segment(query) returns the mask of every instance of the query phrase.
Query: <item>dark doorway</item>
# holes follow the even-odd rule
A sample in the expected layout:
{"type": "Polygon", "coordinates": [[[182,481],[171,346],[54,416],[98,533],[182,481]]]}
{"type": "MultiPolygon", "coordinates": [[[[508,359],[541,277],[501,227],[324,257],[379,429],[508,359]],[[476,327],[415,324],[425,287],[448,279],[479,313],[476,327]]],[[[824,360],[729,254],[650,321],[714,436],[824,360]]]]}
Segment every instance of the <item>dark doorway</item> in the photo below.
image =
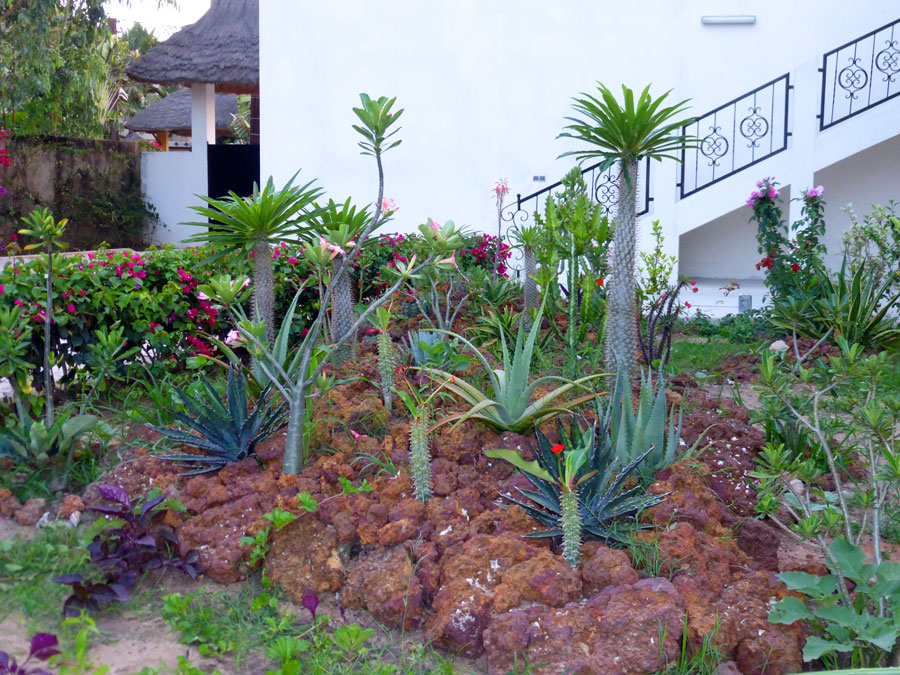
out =
{"type": "Polygon", "coordinates": [[[219,199],[227,195],[229,191],[234,191],[238,196],[246,197],[252,195],[253,183],[260,184],[260,145],[208,145],[208,196],[219,199]]]}

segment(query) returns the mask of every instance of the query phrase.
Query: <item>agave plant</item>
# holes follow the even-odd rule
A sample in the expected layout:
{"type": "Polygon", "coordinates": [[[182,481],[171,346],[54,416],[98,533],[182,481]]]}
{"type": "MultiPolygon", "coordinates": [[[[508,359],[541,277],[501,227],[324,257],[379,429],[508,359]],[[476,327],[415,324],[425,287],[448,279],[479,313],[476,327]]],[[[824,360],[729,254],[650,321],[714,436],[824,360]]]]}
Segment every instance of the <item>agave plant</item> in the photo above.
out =
{"type": "Polygon", "coordinates": [[[843,337],[851,344],[859,344],[865,347],[896,349],[900,348],[900,328],[895,320],[888,315],[900,299],[900,292],[891,293],[892,282],[891,278],[879,284],[867,265],[860,265],[848,279],[847,261],[845,257],[840,271],[834,280],[825,269],[816,269],[813,285],[809,289],[796,293],[773,307],[770,320],[775,325],[785,329],[795,331],[798,335],[815,339],[831,334],[834,338],[843,337]]]}
{"type": "Polygon", "coordinates": [[[664,380],[661,376],[654,385],[652,373],[648,371],[645,377],[642,373],[637,412],[633,407],[630,383],[622,372],[617,377],[613,393],[605,403],[597,402],[596,409],[601,433],[607,436],[615,454],[614,465],[621,467],[632,463],[639,457],[644,458],[640,465],[639,472],[643,477],[651,477],[658,470],[664,468],[673,462],[680,440],[682,415],[673,408],[667,416],[664,380]]]}
{"type": "Polygon", "coordinates": [[[459,423],[468,419],[477,420],[499,431],[522,433],[535,425],[552,418],[573,407],[594,398],[595,394],[591,393],[563,403],[555,403],[564,394],[574,388],[583,388],[586,383],[607,375],[595,373],[573,381],[554,376],[540,377],[529,384],[528,380],[540,325],[536,321],[525,338],[524,325],[520,323],[512,356],[509,351],[505,335],[501,332],[500,340],[503,363],[503,369],[493,369],[484,356],[472,343],[459,335],[448,333],[472,350],[482,365],[493,390],[491,397],[474,386],[443,371],[430,368],[421,369],[447,381],[446,388],[470,406],[469,410],[446,417],[436,423],[435,428],[453,422],[459,423]],[[537,388],[551,381],[564,382],[560,386],[536,400],[532,401],[532,396],[537,388]]]}
{"type": "Polygon", "coordinates": [[[41,421],[26,417],[23,424],[17,427],[0,426],[0,458],[8,458],[19,464],[32,470],[42,467],[62,456],[68,454],[70,450],[81,437],[104,426],[98,418],[87,414],[71,416],[63,412],[49,428],[41,421]]]}
{"type": "Polygon", "coordinates": [[[627,534],[641,527],[633,520],[636,514],[661,502],[666,495],[646,495],[640,484],[628,489],[623,488],[626,481],[646,457],[649,450],[622,468],[617,464],[612,445],[603,433],[597,434],[595,426],[582,430],[574,420],[567,431],[560,419],[558,423],[559,443],[553,445],[544,434],[537,430],[538,447],[535,461],[526,462],[517,451],[509,450],[486,450],[486,456],[508,461],[528,478],[536,490],[518,490],[527,502],[508,494],[500,495],[504,500],[520,506],[531,516],[549,528],[526,535],[531,538],[563,536],[563,555],[572,566],[577,565],[581,540],[596,540],[627,545],[627,534]]]}
{"type": "Polygon", "coordinates": [[[247,382],[243,372],[233,365],[229,367],[227,386],[227,399],[224,403],[205,375],[200,375],[201,391],[193,396],[179,389],[175,389],[184,406],[192,416],[176,411],[170,411],[172,416],[196,433],[150,425],[146,426],[174,441],[202,450],[206,455],[184,454],[162,455],[161,459],[188,463],[198,467],[185,475],[193,475],[220,469],[228,463],[242,460],[254,454],[256,444],[272,435],[286,425],[287,421],[284,405],[274,410],[268,396],[271,388],[266,385],[249,414],[246,392],[247,382]]]}
{"type": "Polygon", "coordinates": [[[516,334],[515,329],[516,322],[528,315],[522,315],[507,307],[501,311],[492,309],[478,317],[474,326],[469,330],[474,342],[481,346],[499,341],[502,334],[508,340],[513,340],[516,334]]]}

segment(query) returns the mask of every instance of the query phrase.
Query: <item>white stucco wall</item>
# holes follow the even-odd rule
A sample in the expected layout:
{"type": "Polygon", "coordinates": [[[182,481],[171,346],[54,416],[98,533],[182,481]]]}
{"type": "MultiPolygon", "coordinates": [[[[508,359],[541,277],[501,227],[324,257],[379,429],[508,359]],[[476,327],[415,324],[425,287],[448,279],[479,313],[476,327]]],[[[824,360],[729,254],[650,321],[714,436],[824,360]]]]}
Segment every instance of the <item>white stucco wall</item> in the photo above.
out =
{"type": "Polygon", "coordinates": [[[203,203],[193,195],[207,193],[207,173],[205,153],[180,152],[143,152],[141,166],[144,195],[156,208],[159,218],[159,225],[152,234],[152,243],[177,243],[196,232],[197,228],[181,224],[198,220],[197,214],[189,208],[203,203]]]}
{"type": "MultiPolygon", "coordinates": [[[[643,0],[637,4],[574,0],[552,3],[541,0],[460,0],[425,3],[414,0],[315,2],[308,0],[266,0],[260,3],[262,175],[283,182],[300,167],[304,179],[316,178],[333,198],[371,202],[375,196],[375,169],[371,160],[358,154],[352,109],[361,93],[396,96],[403,113],[402,145],[385,156],[386,192],[401,208],[391,228],[410,230],[430,216],[493,231],[497,220],[490,189],[499,178],[509,178],[511,192],[526,194],[543,186],[531,183],[532,175],[545,175],[550,184],[574,163],[556,156],[574,146],[557,139],[574,94],[592,90],[597,79],[616,89],[621,82],[637,88],[652,82],[656,94],[673,87],[675,98],[692,98],[692,112],[701,113],[799,66],[813,70],[822,53],[898,17],[900,5],[884,0],[859,0],[849,12],[843,0],[761,0],[751,3],[734,0],[643,0]],[[754,14],[756,25],[701,25],[703,14],[754,14]]],[[[731,187],[728,182],[690,198],[704,201],[703,208],[675,208],[674,167],[653,166],[654,217],[662,218],[674,249],[679,235],[743,204],[747,189],[767,167],[749,171],[731,187]]],[[[727,237],[710,238],[700,231],[695,242],[721,246],[701,255],[725,260],[736,245],[727,237]]],[[[847,135],[835,128],[831,136],[847,135]]],[[[820,167],[809,165],[808,176],[820,167]]]]}

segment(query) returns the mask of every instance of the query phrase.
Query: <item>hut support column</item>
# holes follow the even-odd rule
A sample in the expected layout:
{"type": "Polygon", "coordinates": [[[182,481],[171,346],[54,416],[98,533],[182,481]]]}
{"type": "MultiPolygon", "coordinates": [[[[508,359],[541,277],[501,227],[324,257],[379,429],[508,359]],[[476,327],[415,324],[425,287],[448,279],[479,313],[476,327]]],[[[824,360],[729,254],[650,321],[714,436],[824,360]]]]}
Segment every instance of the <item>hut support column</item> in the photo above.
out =
{"type": "Polygon", "coordinates": [[[215,144],[215,84],[199,83],[193,83],[191,89],[192,152],[202,152],[205,159],[208,144],[215,144]]]}

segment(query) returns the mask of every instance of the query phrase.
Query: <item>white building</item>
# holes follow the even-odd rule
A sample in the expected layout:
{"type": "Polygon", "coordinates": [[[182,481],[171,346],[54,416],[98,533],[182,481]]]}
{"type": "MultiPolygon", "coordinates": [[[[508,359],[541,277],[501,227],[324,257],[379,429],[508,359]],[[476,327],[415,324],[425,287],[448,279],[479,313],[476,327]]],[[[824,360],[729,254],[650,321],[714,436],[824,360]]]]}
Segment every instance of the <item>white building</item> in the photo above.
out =
{"type": "MultiPolygon", "coordinates": [[[[642,0],[628,4],[597,0],[444,1],[427,3],[416,0],[313,2],[309,0],[262,0],[260,8],[261,175],[283,183],[299,168],[305,181],[315,177],[331,197],[369,202],[375,199],[376,177],[372,159],[359,155],[352,111],[360,92],[396,97],[402,109],[402,145],[385,156],[386,192],[401,209],[390,226],[409,231],[429,217],[492,232],[497,230],[497,214],[491,189],[499,178],[508,178],[513,202],[557,181],[574,163],[556,156],[576,146],[559,138],[573,95],[594,91],[597,80],[616,90],[623,83],[638,90],[651,83],[656,94],[673,88],[673,99],[691,99],[690,115],[699,116],[732,102],[688,132],[704,138],[719,130],[704,146],[708,156],[688,153],[683,187],[679,187],[681,167],[673,162],[651,165],[648,212],[642,219],[645,245],[651,219],[661,220],[670,251],[679,254],[681,274],[712,279],[758,280],[755,230],[744,202],[760,176],[775,176],[787,197],[818,183],[826,187],[829,251],[838,257],[840,234],[849,220],[840,207],[851,201],[859,212],[900,195],[900,96],[900,30],[900,3],[895,0],[811,0],[738,2],[734,0],[642,0]],[[826,54],[849,42],[849,46],[823,60],[826,54]]],[[[800,214],[794,202],[790,220],[800,214]]]]}

